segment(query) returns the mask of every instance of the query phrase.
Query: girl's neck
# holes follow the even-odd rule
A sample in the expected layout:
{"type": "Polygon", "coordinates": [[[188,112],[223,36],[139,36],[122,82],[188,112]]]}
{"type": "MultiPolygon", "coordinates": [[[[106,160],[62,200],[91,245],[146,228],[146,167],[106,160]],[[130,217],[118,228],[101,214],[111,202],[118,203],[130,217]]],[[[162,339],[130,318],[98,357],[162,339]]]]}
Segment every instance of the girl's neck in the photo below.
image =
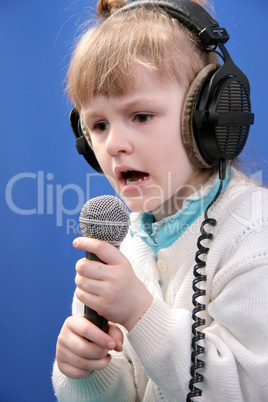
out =
{"type": "Polygon", "coordinates": [[[158,222],[165,218],[169,216],[175,215],[182,207],[184,200],[193,194],[199,191],[203,186],[213,175],[214,172],[209,169],[201,173],[195,175],[194,179],[191,185],[184,185],[171,197],[157,208],[156,210],[152,211],[154,216],[155,221],[158,222]]]}

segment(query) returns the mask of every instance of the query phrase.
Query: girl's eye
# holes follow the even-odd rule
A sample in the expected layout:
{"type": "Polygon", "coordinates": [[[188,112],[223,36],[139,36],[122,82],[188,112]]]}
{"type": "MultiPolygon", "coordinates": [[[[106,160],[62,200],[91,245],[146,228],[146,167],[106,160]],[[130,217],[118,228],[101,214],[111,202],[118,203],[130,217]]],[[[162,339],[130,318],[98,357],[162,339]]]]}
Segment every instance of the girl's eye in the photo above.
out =
{"type": "Polygon", "coordinates": [[[99,122],[95,124],[94,123],[93,130],[94,130],[102,132],[108,129],[109,127],[109,123],[105,122],[99,122]]]}
{"type": "Polygon", "coordinates": [[[149,114],[144,114],[140,113],[142,114],[136,114],[134,118],[137,122],[141,123],[145,123],[152,119],[153,116],[149,114]]]}

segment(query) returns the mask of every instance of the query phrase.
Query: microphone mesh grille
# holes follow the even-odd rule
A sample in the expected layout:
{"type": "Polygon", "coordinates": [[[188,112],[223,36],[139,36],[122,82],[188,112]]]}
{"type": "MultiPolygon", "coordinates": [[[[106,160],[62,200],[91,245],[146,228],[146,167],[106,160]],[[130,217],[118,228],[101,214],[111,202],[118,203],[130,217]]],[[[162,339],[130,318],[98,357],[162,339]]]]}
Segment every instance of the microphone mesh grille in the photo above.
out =
{"type": "Polygon", "coordinates": [[[85,237],[90,237],[112,243],[116,243],[120,244],[128,232],[129,224],[129,212],[125,204],[121,200],[114,196],[110,195],[106,195],[102,196],[96,197],[87,201],[82,208],[79,220],[82,233],[85,237]]]}

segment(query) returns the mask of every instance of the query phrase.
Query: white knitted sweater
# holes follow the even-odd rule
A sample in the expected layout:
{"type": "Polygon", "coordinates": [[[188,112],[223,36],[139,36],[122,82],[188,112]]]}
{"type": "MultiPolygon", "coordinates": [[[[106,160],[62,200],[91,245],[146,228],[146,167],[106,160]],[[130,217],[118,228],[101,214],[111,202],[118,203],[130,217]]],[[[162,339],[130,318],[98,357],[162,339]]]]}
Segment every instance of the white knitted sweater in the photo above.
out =
{"type": "MultiPolygon", "coordinates": [[[[247,181],[233,171],[230,183],[215,205],[209,210],[209,216],[217,219],[217,226],[213,228],[214,239],[211,243],[206,263],[206,296],[199,300],[206,303],[206,311],[201,314],[206,319],[204,344],[206,353],[200,357],[205,361],[204,380],[199,386],[203,391],[203,395],[194,400],[206,402],[264,402],[268,401],[268,214],[268,191],[247,181]]],[[[157,261],[152,251],[140,237],[127,236],[121,247],[122,251],[129,259],[138,277],[142,280],[154,297],[153,303],[131,332],[125,335],[123,354],[114,352],[113,357],[107,368],[82,379],[71,379],[63,375],[54,363],[53,376],[53,385],[59,402],[95,401],[123,402],[140,401],[185,401],[188,390],[188,383],[190,378],[192,326],[192,287],[194,259],[197,248],[196,244],[203,216],[200,216],[172,245],[159,251],[157,261]]],[[[83,305],[74,297],[73,314],[83,314],[83,305]]],[[[137,214],[132,214],[132,229],[137,225],[137,214]]]]}

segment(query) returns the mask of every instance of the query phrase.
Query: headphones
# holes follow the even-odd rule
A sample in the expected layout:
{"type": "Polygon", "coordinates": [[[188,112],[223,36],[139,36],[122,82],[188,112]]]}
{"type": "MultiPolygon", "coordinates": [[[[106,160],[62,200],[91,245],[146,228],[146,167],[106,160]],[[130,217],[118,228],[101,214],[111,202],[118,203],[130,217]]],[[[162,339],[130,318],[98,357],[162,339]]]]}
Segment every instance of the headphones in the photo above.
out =
{"type": "MultiPolygon", "coordinates": [[[[176,19],[190,30],[196,34],[205,50],[215,52],[224,60],[222,65],[209,64],[199,72],[190,87],[185,100],[182,122],[182,130],[184,143],[189,156],[195,165],[201,168],[207,168],[218,165],[220,161],[233,160],[241,153],[246,143],[249,132],[250,126],[254,121],[254,115],[251,111],[250,90],[248,79],[244,74],[234,63],[224,45],[229,39],[226,29],[221,27],[202,6],[190,0],[135,0],[121,8],[109,17],[110,18],[116,14],[141,7],[150,9],[156,6],[171,17],[176,19]]],[[[74,108],[70,114],[70,123],[76,138],[76,146],[78,151],[97,172],[103,174],[102,170],[91,147],[84,136],[79,115],[74,108]]]]}

